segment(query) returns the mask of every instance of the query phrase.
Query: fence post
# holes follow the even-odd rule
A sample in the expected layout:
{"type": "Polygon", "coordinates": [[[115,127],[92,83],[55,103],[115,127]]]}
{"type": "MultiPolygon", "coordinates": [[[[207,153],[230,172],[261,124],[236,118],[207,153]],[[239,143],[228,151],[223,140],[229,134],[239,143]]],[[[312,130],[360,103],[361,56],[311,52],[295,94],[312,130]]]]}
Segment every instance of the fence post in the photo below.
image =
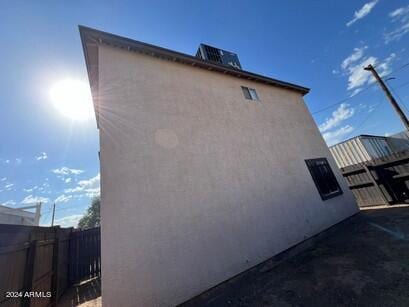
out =
{"type": "Polygon", "coordinates": [[[34,241],[30,241],[30,243],[27,254],[25,268],[23,286],[23,295],[21,307],[29,307],[31,302],[31,297],[24,295],[32,291],[33,282],[34,268],[35,256],[36,254],[37,240],[32,240],[34,241]]]}
{"type": "Polygon", "coordinates": [[[389,204],[389,202],[386,196],[383,191],[380,187],[377,181],[374,177],[371,171],[372,167],[371,168],[367,165],[364,163],[363,162],[363,166],[365,170],[370,178],[371,181],[380,194],[383,200],[384,200],[384,204],[387,205],[389,204]]]}
{"type": "Polygon", "coordinates": [[[69,269],[68,275],[69,285],[72,286],[75,282],[75,273],[76,269],[75,267],[77,258],[76,255],[76,250],[77,250],[76,246],[77,242],[74,229],[71,229],[69,240],[69,253],[68,251],[69,257],[68,261],[69,269]]]}
{"type": "Polygon", "coordinates": [[[57,305],[58,297],[58,283],[59,255],[59,226],[55,227],[55,235],[53,247],[52,269],[53,275],[52,274],[51,295],[51,306],[55,306],[57,305]]]}

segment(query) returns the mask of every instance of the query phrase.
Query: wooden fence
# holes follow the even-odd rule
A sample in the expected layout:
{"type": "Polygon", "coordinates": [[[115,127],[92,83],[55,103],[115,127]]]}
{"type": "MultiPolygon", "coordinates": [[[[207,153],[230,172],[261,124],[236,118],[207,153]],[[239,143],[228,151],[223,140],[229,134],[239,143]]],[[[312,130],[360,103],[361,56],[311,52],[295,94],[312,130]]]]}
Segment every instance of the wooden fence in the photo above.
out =
{"type": "Polygon", "coordinates": [[[409,175],[409,151],[396,153],[389,156],[362,163],[341,168],[341,171],[354,195],[360,207],[378,205],[384,205],[409,202],[409,191],[408,187],[409,175]]]}
{"type": "Polygon", "coordinates": [[[83,231],[76,231],[72,228],[64,229],[58,227],[42,227],[0,224],[0,306],[55,306],[59,298],[69,286],[84,279],[100,275],[100,265],[99,228],[83,231]],[[72,275],[73,268],[78,267],[80,262],[84,273],[80,275],[72,275]],[[84,244],[82,240],[87,242],[91,240],[93,244],[84,244]],[[71,251],[79,246],[76,253],[71,251]],[[86,271],[86,266],[94,268],[86,271]],[[89,257],[80,258],[85,255],[93,255],[89,257]]]}
{"type": "Polygon", "coordinates": [[[100,227],[76,232],[72,232],[70,243],[70,259],[77,259],[77,261],[72,261],[69,270],[69,282],[74,283],[84,280],[100,276],[101,268],[100,257],[101,253],[100,248],[100,227]]]}

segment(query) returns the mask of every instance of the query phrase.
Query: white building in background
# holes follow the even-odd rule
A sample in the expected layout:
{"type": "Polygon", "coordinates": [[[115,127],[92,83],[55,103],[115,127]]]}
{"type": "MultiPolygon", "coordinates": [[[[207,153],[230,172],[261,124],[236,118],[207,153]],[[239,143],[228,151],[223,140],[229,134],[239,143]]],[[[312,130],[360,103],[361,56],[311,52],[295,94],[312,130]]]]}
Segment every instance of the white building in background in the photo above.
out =
{"type": "Polygon", "coordinates": [[[407,130],[391,135],[387,137],[387,141],[391,148],[393,152],[397,152],[404,151],[409,149],[409,131],[405,131],[407,130]]]}
{"type": "Polygon", "coordinates": [[[39,226],[41,207],[41,203],[37,204],[38,205],[29,206],[18,208],[13,208],[1,205],[0,206],[0,224],[11,224],[18,225],[35,226],[39,226]],[[27,211],[31,209],[33,211],[27,211]]]}
{"type": "Polygon", "coordinates": [[[408,132],[404,131],[387,137],[372,135],[360,135],[347,140],[332,146],[329,148],[338,166],[341,168],[351,165],[357,164],[388,156],[394,153],[400,152],[409,149],[409,141],[408,132]]]}
{"type": "Polygon", "coordinates": [[[359,209],[303,100],[307,88],[242,70],[235,54],[204,45],[196,57],[80,26],[80,31],[100,136],[102,263],[102,305],[107,306],[175,306],[303,241],[356,213],[359,209]]]}

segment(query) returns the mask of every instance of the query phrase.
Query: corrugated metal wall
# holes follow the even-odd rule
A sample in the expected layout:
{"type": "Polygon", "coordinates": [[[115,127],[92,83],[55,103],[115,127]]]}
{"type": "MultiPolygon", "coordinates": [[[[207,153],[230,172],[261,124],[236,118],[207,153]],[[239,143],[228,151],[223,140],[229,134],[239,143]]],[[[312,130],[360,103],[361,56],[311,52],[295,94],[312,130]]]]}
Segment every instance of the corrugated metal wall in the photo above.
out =
{"type": "Polygon", "coordinates": [[[361,136],[359,137],[366,150],[371,158],[372,159],[374,159],[384,157],[392,154],[392,151],[389,145],[386,140],[386,138],[376,137],[365,137],[361,136]]]}
{"type": "Polygon", "coordinates": [[[407,150],[409,149],[409,133],[408,131],[404,131],[387,137],[387,141],[389,145],[394,152],[398,152],[402,151],[407,150]]]}
{"type": "Polygon", "coordinates": [[[351,165],[362,163],[374,159],[387,156],[393,152],[388,143],[387,142],[385,137],[367,136],[359,136],[341,143],[330,147],[330,150],[338,166],[341,168],[351,165]]]}

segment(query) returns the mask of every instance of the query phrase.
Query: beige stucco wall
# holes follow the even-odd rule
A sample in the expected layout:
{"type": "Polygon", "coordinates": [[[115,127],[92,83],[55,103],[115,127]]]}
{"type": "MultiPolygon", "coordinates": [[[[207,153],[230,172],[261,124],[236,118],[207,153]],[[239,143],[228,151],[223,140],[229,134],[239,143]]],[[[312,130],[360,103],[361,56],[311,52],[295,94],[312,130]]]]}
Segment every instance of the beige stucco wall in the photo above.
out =
{"type": "Polygon", "coordinates": [[[102,209],[102,301],[105,306],[171,306],[182,302],[294,245],[357,212],[357,207],[300,95],[294,92],[140,54],[103,46],[99,50],[99,72],[102,209]],[[344,191],[343,195],[323,202],[303,160],[317,157],[327,157],[344,191]],[[261,101],[257,102],[244,99],[240,85],[256,88],[261,101]]]}

